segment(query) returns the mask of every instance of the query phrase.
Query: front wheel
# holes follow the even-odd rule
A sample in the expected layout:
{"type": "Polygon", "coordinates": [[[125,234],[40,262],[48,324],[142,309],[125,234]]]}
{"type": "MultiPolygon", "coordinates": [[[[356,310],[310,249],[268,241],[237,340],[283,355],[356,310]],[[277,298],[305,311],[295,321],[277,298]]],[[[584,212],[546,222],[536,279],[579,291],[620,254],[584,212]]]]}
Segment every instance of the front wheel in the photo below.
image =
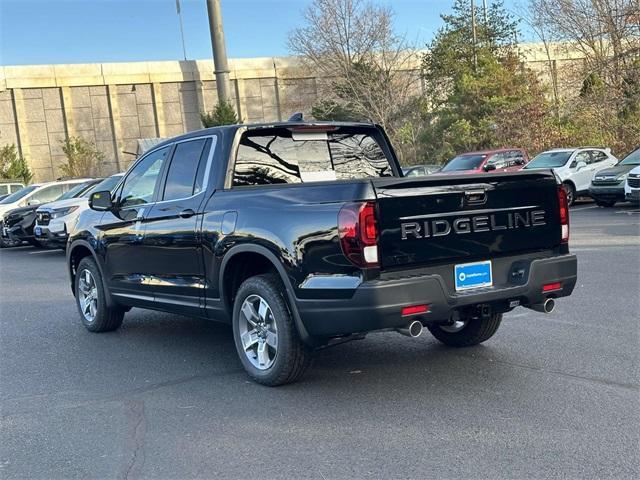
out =
{"type": "Polygon", "coordinates": [[[124,315],[124,309],[117,307],[109,307],[107,304],[105,291],[100,272],[93,258],[85,257],[80,262],[77,269],[75,277],[75,294],[77,306],[83,324],[89,331],[96,332],[105,332],[115,330],[121,326],[124,315]]]}
{"type": "Polygon", "coordinates": [[[564,188],[566,193],[567,201],[568,206],[572,206],[574,203],[576,194],[575,189],[571,183],[566,182],[562,184],[564,188]]]}
{"type": "Polygon", "coordinates": [[[456,347],[466,347],[476,345],[489,339],[495,334],[499,327],[502,319],[502,314],[494,314],[487,317],[462,317],[450,324],[446,325],[435,324],[433,325],[428,325],[428,329],[436,339],[449,346],[456,347]]]}
{"type": "Polygon", "coordinates": [[[233,313],[233,333],[237,351],[244,369],[256,382],[269,386],[275,386],[294,382],[302,376],[311,363],[311,352],[300,339],[284,295],[284,286],[276,275],[267,274],[248,278],[240,287],[235,299],[233,313]]]}

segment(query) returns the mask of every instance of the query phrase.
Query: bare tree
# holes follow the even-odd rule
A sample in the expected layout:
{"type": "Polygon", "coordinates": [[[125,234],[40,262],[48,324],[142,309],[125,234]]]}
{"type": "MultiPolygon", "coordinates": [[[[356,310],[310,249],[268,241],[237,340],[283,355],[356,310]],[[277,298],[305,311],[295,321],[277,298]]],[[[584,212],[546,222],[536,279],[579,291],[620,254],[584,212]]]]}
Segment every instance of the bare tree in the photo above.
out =
{"type": "Polygon", "coordinates": [[[573,77],[574,98],[564,106],[564,113],[575,122],[581,123],[585,131],[594,132],[590,138],[599,138],[618,148],[622,153],[636,145],[640,134],[640,0],[529,0],[530,12],[530,25],[540,38],[543,29],[544,42],[562,42],[581,53],[583,60],[563,67],[565,79],[573,77]]]}
{"type": "Polygon", "coordinates": [[[371,120],[382,125],[393,139],[397,140],[399,131],[407,121],[406,116],[407,108],[420,92],[419,60],[415,55],[415,50],[404,38],[395,34],[393,30],[393,12],[389,7],[365,3],[360,0],[314,0],[304,12],[305,25],[290,32],[289,47],[292,52],[301,56],[309,69],[318,76],[325,79],[324,91],[320,92],[323,99],[330,99],[346,104],[362,118],[371,120]]]}

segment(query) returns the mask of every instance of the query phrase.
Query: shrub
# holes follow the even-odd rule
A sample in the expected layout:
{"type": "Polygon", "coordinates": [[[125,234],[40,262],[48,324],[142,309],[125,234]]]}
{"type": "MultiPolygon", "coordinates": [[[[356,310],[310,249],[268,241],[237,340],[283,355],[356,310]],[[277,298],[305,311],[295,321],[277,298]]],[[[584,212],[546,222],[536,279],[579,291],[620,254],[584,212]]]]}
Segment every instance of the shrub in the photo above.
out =
{"type": "Polygon", "coordinates": [[[33,176],[24,158],[22,158],[18,152],[16,145],[12,144],[13,145],[6,145],[0,148],[0,177],[4,179],[20,180],[27,185],[32,180],[33,176]]]}

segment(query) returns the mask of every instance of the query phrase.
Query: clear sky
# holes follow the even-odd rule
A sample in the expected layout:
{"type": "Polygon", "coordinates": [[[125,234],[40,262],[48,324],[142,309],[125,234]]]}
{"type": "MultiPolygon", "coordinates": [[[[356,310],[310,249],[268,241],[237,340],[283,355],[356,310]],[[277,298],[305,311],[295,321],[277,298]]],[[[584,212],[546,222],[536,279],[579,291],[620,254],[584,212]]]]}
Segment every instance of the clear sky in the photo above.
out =
{"type": "MultiPolygon", "coordinates": [[[[104,62],[183,59],[182,46],[175,0],[0,0],[0,65],[104,62]]],[[[229,58],[242,57],[283,56],[288,54],[286,41],[288,32],[302,23],[302,11],[311,0],[222,0],[223,17],[229,58]]],[[[373,0],[391,5],[396,13],[395,23],[397,31],[422,46],[430,39],[441,24],[439,14],[450,9],[454,0],[373,0]]],[[[199,59],[212,58],[205,0],[180,0],[184,25],[187,59],[199,59]]],[[[508,6],[515,5],[517,0],[506,0],[508,6]]]]}

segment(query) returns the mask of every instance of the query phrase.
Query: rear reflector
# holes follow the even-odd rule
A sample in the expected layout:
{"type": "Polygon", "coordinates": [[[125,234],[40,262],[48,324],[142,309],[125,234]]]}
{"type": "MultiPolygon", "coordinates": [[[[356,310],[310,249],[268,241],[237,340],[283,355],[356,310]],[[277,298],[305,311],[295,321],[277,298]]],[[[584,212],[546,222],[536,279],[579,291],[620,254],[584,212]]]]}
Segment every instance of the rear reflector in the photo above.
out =
{"type": "Polygon", "coordinates": [[[563,289],[562,288],[562,286],[561,282],[556,282],[552,283],[543,285],[542,290],[543,293],[548,292],[554,291],[563,289]]]}
{"type": "Polygon", "coordinates": [[[406,316],[418,314],[426,313],[430,310],[428,305],[417,305],[413,306],[403,307],[401,313],[402,311],[402,316],[406,316]]]}

